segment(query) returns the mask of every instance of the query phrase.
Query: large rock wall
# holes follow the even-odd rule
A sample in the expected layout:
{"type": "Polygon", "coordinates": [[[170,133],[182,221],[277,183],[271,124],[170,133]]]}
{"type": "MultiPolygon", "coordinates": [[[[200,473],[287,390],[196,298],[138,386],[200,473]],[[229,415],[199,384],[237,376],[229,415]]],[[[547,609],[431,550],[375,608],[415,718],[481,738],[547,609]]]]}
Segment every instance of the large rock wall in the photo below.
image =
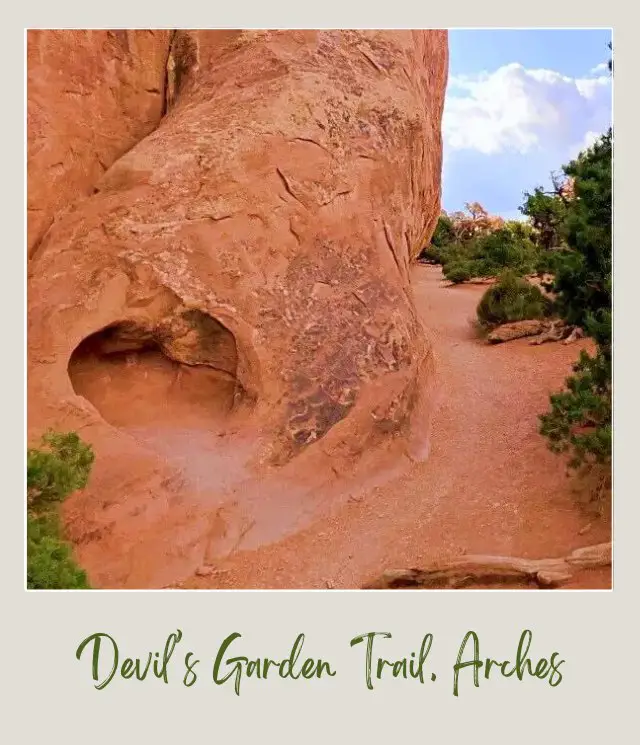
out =
{"type": "Polygon", "coordinates": [[[55,218],[73,202],[90,194],[96,181],[116,160],[157,126],[164,111],[166,67],[171,31],[31,30],[27,36],[28,132],[28,251],[30,256],[55,218]]]}
{"type": "MultiPolygon", "coordinates": [[[[104,421],[95,406],[75,393],[67,369],[74,350],[88,337],[109,327],[117,345],[153,342],[173,361],[223,370],[236,380],[232,414],[262,435],[262,460],[283,465],[321,441],[325,455],[354,459],[377,443],[408,437],[415,417],[429,396],[430,353],[413,306],[408,265],[429,238],[440,210],[441,120],[447,72],[446,31],[180,31],[172,36],[165,81],[159,78],[169,37],[126,36],[129,50],[139,49],[119,84],[94,88],[95,108],[123,138],[109,137],[111,155],[98,157],[98,148],[79,149],[64,136],[69,122],[86,115],[85,101],[60,85],[43,99],[41,82],[54,74],[33,47],[30,52],[29,132],[33,188],[29,209],[49,219],[72,194],[94,192],[58,215],[41,242],[29,270],[29,424],[32,435],[48,426],[79,429],[96,445],[98,460],[92,490],[121,489],[133,480],[157,491],[166,487],[152,458],[128,436],[104,421]],[[35,165],[60,158],[63,189],[48,188],[35,165]],[[95,161],[113,160],[134,136],[141,140],[96,178],[95,161]],[[38,162],[37,141],[61,153],[38,162]],[[153,92],[135,100],[137,85],[153,92]],[[41,121],[49,123],[43,140],[41,121]]],[[[84,36],[67,64],[60,58],[60,79],[70,78],[82,59],[100,59],[103,70],[121,69],[115,39],[84,36]]]]}

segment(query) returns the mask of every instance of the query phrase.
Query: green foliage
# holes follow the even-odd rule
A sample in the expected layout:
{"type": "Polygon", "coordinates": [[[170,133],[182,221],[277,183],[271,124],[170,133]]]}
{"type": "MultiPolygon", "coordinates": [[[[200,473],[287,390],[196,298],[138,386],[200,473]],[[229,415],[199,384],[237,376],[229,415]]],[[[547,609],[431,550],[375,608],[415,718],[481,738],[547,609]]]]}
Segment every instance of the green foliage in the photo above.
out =
{"type": "Polygon", "coordinates": [[[536,262],[536,252],[533,244],[527,235],[525,226],[511,225],[502,228],[484,237],[479,241],[478,252],[482,256],[483,272],[480,276],[494,276],[504,270],[510,270],[519,275],[523,275],[532,272],[536,262]]]}
{"type": "Polygon", "coordinates": [[[72,492],[86,485],[94,458],[92,449],[83,443],[75,432],[62,433],[49,432],[43,436],[40,449],[27,449],[27,492],[29,505],[35,509],[53,502],[59,502],[72,492]]]}
{"type": "Polygon", "coordinates": [[[551,411],[541,416],[541,433],[549,439],[550,448],[555,452],[572,452],[570,466],[574,468],[594,464],[609,464],[611,456],[612,423],[611,392],[611,358],[600,350],[592,357],[583,351],[579,361],[574,367],[574,375],[567,379],[565,391],[551,396],[551,411]]]}
{"type": "Polygon", "coordinates": [[[520,276],[534,271],[537,264],[537,253],[534,245],[530,239],[527,226],[516,222],[507,224],[503,227],[462,244],[454,244],[445,250],[443,260],[443,273],[446,279],[455,283],[463,282],[475,277],[480,278],[494,277],[507,269],[520,276]]]}
{"type": "Polygon", "coordinates": [[[565,166],[566,173],[574,178],[576,199],[572,201],[567,217],[567,242],[573,250],[571,260],[564,263],[556,278],[555,289],[559,295],[560,311],[568,323],[578,325],[594,338],[598,345],[611,346],[612,268],[612,132],[610,130],[589,149],[581,153],[576,160],[565,166]]]}
{"type": "Polygon", "coordinates": [[[53,513],[36,516],[27,514],[27,588],[32,589],[85,589],[89,587],[85,573],[74,562],[69,545],[61,537],[61,529],[58,515],[53,513]]]}
{"type": "Polygon", "coordinates": [[[433,245],[430,245],[423,248],[418,258],[420,262],[436,265],[441,265],[444,261],[444,252],[440,248],[433,245]]]}
{"type": "MultiPolygon", "coordinates": [[[[565,249],[559,249],[555,250],[543,251],[538,252],[534,271],[540,276],[547,274],[555,276],[561,271],[566,263],[572,260],[573,253],[565,249]]],[[[551,283],[549,289],[553,288],[555,284],[551,283]]]]}
{"type": "Polygon", "coordinates": [[[451,244],[455,239],[455,234],[453,224],[450,218],[444,214],[439,216],[430,244],[423,249],[419,257],[420,261],[433,264],[442,264],[444,259],[444,254],[443,250],[451,244]]]}
{"type": "Polygon", "coordinates": [[[537,264],[536,249],[533,241],[534,233],[530,225],[520,221],[508,221],[501,227],[496,229],[488,219],[485,211],[478,205],[470,205],[477,208],[468,219],[461,212],[458,224],[445,213],[439,217],[430,245],[424,248],[419,257],[422,262],[442,265],[445,278],[455,284],[467,281],[475,277],[482,278],[495,276],[506,269],[511,269],[519,274],[524,274],[535,270],[537,264]]]}
{"type": "Polygon", "coordinates": [[[574,370],[575,375],[567,379],[567,390],[551,397],[551,411],[541,416],[541,433],[548,437],[552,449],[559,452],[572,451],[571,466],[576,467],[610,463],[612,422],[611,400],[612,320],[612,236],[611,232],[612,180],[612,133],[610,129],[590,148],[582,153],[563,170],[574,179],[575,199],[570,201],[567,212],[566,228],[567,244],[572,250],[565,258],[557,272],[554,289],[558,295],[558,311],[567,322],[581,327],[597,343],[597,352],[593,357],[583,353],[574,370]]]}
{"type": "Polygon", "coordinates": [[[559,247],[563,245],[567,203],[557,194],[547,194],[541,187],[537,187],[532,193],[525,192],[525,203],[518,209],[529,218],[534,230],[534,241],[540,248],[547,250],[559,247]]]}
{"type": "Polygon", "coordinates": [[[509,220],[504,223],[504,228],[508,230],[513,236],[515,238],[522,240],[528,240],[535,244],[535,233],[532,227],[529,223],[519,220],[509,220]]]}
{"type": "Polygon", "coordinates": [[[474,264],[470,261],[456,261],[447,264],[444,271],[444,275],[446,279],[454,284],[460,284],[470,280],[474,277],[474,264]]]}
{"type": "Polygon", "coordinates": [[[27,587],[36,589],[88,588],[85,574],[74,563],[69,546],[63,539],[57,510],[58,504],[72,492],[86,485],[94,459],[94,452],[74,432],[64,433],[49,432],[42,437],[40,449],[29,448],[27,454],[27,587]]]}
{"type": "Polygon", "coordinates": [[[452,243],[455,239],[455,233],[453,224],[450,218],[446,215],[440,215],[437,222],[431,242],[432,245],[438,248],[443,248],[452,243]]]}
{"type": "Polygon", "coordinates": [[[477,308],[477,315],[479,323],[485,327],[492,327],[504,323],[532,319],[543,318],[549,314],[552,308],[551,302],[544,296],[540,290],[511,271],[507,271],[500,276],[497,282],[486,291],[480,301],[477,308]]]}

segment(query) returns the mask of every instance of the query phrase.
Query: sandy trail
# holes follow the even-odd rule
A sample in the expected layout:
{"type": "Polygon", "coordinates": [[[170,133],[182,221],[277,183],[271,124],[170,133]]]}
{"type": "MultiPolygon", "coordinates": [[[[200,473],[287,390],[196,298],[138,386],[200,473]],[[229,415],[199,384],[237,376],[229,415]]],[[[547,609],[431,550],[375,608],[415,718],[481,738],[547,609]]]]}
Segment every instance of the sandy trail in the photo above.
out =
{"type": "MultiPolygon", "coordinates": [[[[217,563],[215,573],[183,582],[181,587],[276,588],[354,588],[388,568],[419,566],[429,561],[467,553],[488,553],[536,558],[561,556],[578,547],[610,540],[610,521],[608,515],[598,519],[580,501],[575,480],[567,478],[564,459],[549,452],[538,430],[537,415],[547,409],[549,393],[560,388],[579,352],[580,345],[548,344],[534,347],[525,339],[493,347],[478,339],[471,323],[484,286],[447,287],[438,268],[417,266],[413,270],[413,286],[417,307],[433,346],[436,362],[436,404],[432,427],[430,456],[425,462],[413,464],[403,475],[350,500],[336,500],[308,527],[280,541],[251,550],[240,551],[217,563]],[[580,531],[591,523],[589,530],[581,535],[580,531]]],[[[601,588],[611,586],[610,571],[585,572],[570,586],[601,588]]]]}

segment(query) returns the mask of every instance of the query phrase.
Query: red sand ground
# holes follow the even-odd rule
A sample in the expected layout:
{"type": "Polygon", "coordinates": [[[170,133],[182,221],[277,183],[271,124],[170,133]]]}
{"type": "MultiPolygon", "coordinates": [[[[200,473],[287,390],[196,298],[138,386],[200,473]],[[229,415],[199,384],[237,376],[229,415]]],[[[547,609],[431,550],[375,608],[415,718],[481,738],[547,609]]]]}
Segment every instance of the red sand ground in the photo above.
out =
{"type": "MultiPolygon", "coordinates": [[[[431,561],[468,553],[496,554],[532,558],[562,557],[578,547],[611,540],[610,515],[594,516],[593,507],[584,504],[575,478],[567,478],[564,459],[549,452],[538,430],[538,414],[547,410],[549,393],[562,387],[581,346],[552,343],[533,347],[526,338],[493,347],[479,339],[472,325],[476,305],[486,287],[474,285],[447,287],[438,268],[416,266],[412,276],[417,307],[434,348],[438,386],[429,459],[413,465],[402,475],[351,500],[335,499],[311,525],[277,542],[251,550],[241,550],[220,561],[208,576],[197,576],[177,586],[189,588],[356,588],[388,568],[419,567],[431,561]]],[[[611,572],[602,570],[584,572],[568,587],[583,588],[610,588],[611,572]]]]}

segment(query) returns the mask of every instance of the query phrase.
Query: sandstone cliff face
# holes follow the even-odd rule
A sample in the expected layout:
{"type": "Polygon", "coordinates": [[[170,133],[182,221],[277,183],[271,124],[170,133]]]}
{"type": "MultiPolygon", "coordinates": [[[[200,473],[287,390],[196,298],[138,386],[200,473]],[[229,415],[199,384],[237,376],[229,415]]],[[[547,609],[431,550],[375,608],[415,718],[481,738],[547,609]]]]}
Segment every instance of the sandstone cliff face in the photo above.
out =
{"type": "Polygon", "coordinates": [[[170,31],[103,31],[33,30],[28,32],[27,57],[28,95],[28,251],[30,255],[56,217],[74,201],[90,194],[96,181],[113,162],[156,127],[163,113],[165,97],[164,86],[170,31]]]}
{"type": "MultiPolygon", "coordinates": [[[[130,59],[113,87],[96,85],[94,109],[109,123],[103,151],[95,128],[83,129],[79,141],[65,137],[68,122],[86,117],[88,103],[59,84],[44,97],[41,92],[54,72],[36,50],[49,48],[59,37],[38,37],[29,55],[30,210],[35,214],[34,243],[56,214],[29,267],[29,424],[32,435],[47,427],[76,429],[96,446],[98,461],[89,490],[71,503],[81,556],[96,584],[142,586],[162,581],[145,566],[144,556],[161,542],[168,566],[176,531],[168,512],[185,498],[184,482],[131,429],[168,413],[178,396],[184,413],[185,383],[196,398],[201,428],[219,429],[220,416],[227,431],[255,434],[260,443],[255,463],[285,465],[311,455],[352,465],[366,448],[406,439],[428,403],[430,355],[413,306],[407,268],[431,234],[440,210],[441,122],[447,65],[446,31],[179,31],[174,36],[127,32],[130,59]],[[123,555],[106,563],[97,559],[102,543],[123,555]],[[132,412],[151,389],[154,396],[145,411],[132,412]],[[94,192],[61,212],[69,197],[94,192]],[[55,188],[45,175],[52,169],[60,177],[55,188]],[[113,507],[95,517],[100,499],[113,507]],[[122,391],[117,403],[106,401],[114,390],[122,391]],[[201,384],[206,398],[193,392],[201,384]]],[[[73,58],[57,63],[66,82],[72,61],[99,59],[103,70],[123,69],[116,38],[82,36],[73,58]]]]}

